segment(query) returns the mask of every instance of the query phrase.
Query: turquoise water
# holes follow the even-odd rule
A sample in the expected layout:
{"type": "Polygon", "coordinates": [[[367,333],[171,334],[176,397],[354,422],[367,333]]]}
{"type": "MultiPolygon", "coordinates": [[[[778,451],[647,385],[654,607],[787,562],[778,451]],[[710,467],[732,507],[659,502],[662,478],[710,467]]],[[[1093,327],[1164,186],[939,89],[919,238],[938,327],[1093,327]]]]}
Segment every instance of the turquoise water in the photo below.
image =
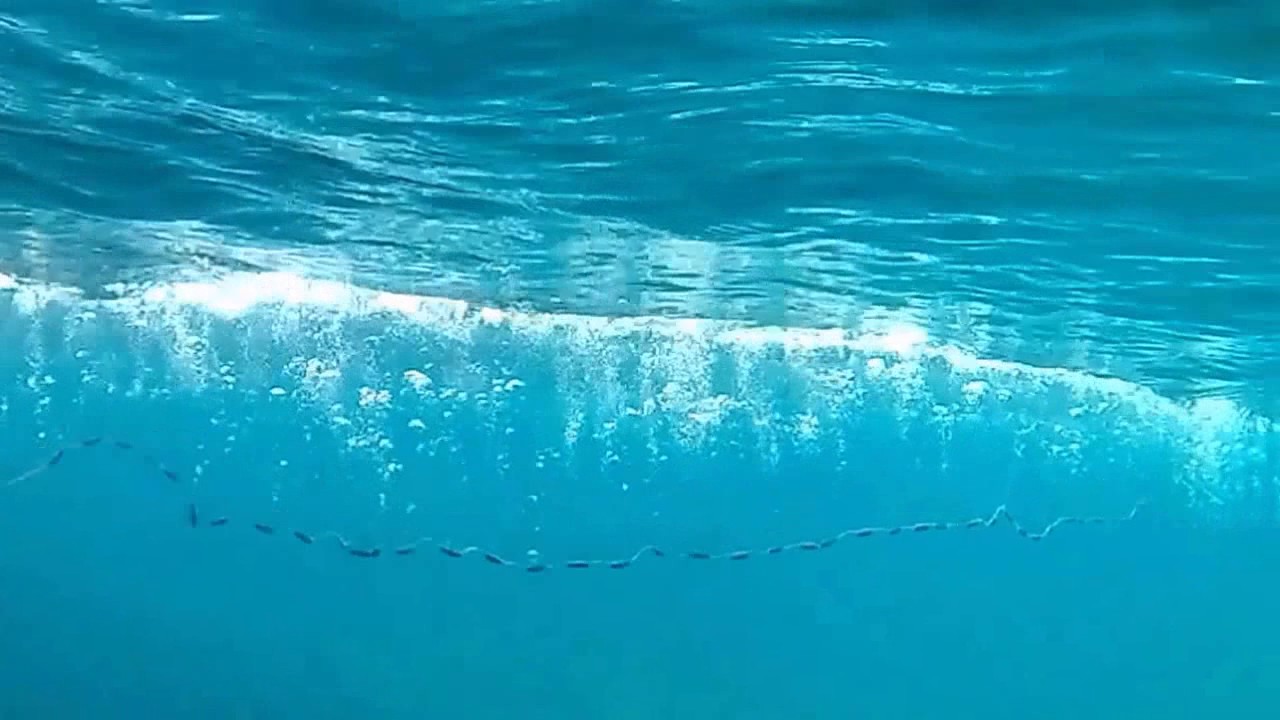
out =
{"type": "Polygon", "coordinates": [[[525,2],[18,2],[0,8],[0,631],[0,718],[983,718],[1271,718],[1280,707],[1280,627],[1274,619],[1280,396],[1280,258],[1274,251],[1280,166],[1279,16],[1261,4],[1113,3],[525,2]]]}

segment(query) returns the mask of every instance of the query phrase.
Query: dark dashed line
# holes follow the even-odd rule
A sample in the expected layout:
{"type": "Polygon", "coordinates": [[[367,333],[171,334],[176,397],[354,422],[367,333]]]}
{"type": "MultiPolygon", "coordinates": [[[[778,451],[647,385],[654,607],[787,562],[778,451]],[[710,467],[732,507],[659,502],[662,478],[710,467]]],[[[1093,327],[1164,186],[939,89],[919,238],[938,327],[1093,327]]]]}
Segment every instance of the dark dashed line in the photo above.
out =
{"type": "MultiPolygon", "coordinates": [[[[1032,532],[1019,523],[1002,504],[987,518],[978,517],[959,522],[922,522],[890,527],[871,527],[847,529],[823,540],[799,541],[758,550],[746,549],[717,553],[700,550],[688,550],[670,555],[660,548],[651,545],[642,547],[629,557],[611,560],[597,559],[577,559],[554,564],[533,560],[523,566],[527,573],[541,573],[556,567],[579,569],[602,567],[619,570],[628,568],[646,555],[662,558],[681,557],[692,560],[746,560],[759,555],[778,555],[793,551],[816,551],[831,548],[843,539],[980,528],[989,528],[1004,522],[1012,526],[1017,535],[1031,541],[1041,541],[1063,525],[1093,525],[1126,522],[1134,518],[1145,502],[1139,500],[1127,514],[1114,517],[1097,517],[1063,516],[1055,519],[1038,532],[1032,532]]],[[[398,546],[390,553],[399,556],[414,555],[421,546],[433,546],[449,558],[463,558],[477,553],[489,564],[501,567],[520,567],[519,563],[511,561],[492,551],[476,546],[456,547],[436,542],[429,536],[398,546]]],[[[357,547],[340,534],[332,531],[314,535],[298,530],[291,530],[290,535],[303,544],[312,545],[325,538],[332,538],[347,554],[359,558],[372,559],[384,556],[381,547],[357,547]]],[[[97,447],[106,439],[99,436],[86,439],[55,451],[46,462],[11,479],[5,485],[13,486],[57,467],[69,451],[97,447]]],[[[170,482],[180,482],[181,475],[149,455],[142,454],[143,461],[158,470],[170,482]]],[[[188,524],[194,529],[202,526],[201,516],[196,504],[190,501],[186,506],[188,524]]],[[[263,535],[276,535],[275,525],[253,522],[250,526],[263,535]]],[[[127,441],[113,440],[109,445],[121,451],[138,452],[135,445],[127,441]]],[[[230,525],[229,517],[219,516],[202,523],[206,528],[230,525]]]]}

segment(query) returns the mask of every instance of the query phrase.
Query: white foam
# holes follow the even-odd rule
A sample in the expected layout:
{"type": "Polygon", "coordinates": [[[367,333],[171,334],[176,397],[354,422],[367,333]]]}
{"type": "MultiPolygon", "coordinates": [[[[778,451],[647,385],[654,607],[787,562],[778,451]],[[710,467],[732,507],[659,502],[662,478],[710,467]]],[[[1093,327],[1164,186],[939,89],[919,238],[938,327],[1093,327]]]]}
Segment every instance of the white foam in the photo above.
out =
{"type": "Polygon", "coordinates": [[[337,281],[306,278],[291,272],[235,273],[214,280],[155,283],[120,299],[122,303],[141,302],[163,308],[194,307],[224,318],[237,318],[279,306],[305,307],[345,316],[391,314],[441,330],[447,325],[488,326],[504,325],[534,335],[554,330],[598,338],[627,336],[642,332],[734,345],[750,350],[776,345],[798,351],[840,348],[865,352],[883,352],[904,356],[917,355],[929,342],[927,332],[904,317],[870,320],[856,333],[835,328],[755,327],[740,323],[685,317],[609,317],[564,313],[524,312],[468,303],[462,300],[365,289],[337,281]]]}
{"type": "MultiPolygon", "coordinates": [[[[992,382],[1001,377],[1064,383],[1083,391],[1135,400],[1168,413],[1187,414],[1187,408],[1128,380],[1093,375],[1072,369],[1032,366],[1015,362],[979,357],[960,347],[935,341],[907,315],[886,315],[865,320],[858,329],[749,326],[744,323],[693,318],[652,317],[610,317],[563,313],[526,312],[473,304],[456,299],[372,290],[332,280],[311,279],[287,272],[235,273],[211,280],[156,283],[112,302],[118,306],[140,302],[163,309],[188,307],[226,318],[239,318],[277,308],[307,308],[340,317],[391,315],[453,336],[485,326],[504,326],[530,338],[556,331],[585,344],[644,333],[678,342],[677,348],[711,344],[734,347],[749,352],[777,346],[797,356],[835,350],[867,355],[870,368],[882,367],[885,357],[897,360],[934,358],[944,360],[957,370],[975,374],[974,382],[992,382]]],[[[1227,410],[1213,417],[1239,417],[1242,411],[1231,399],[1217,400],[1227,410]]],[[[1198,419],[1208,422],[1212,419],[1197,413],[1198,419]]]]}
{"type": "MultiPolygon", "coordinates": [[[[359,325],[358,334],[383,334],[379,327],[416,327],[427,337],[443,338],[474,367],[493,361],[483,343],[497,335],[553,361],[561,394],[565,452],[569,454],[584,431],[607,439],[620,422],[660,415],[677,420],[674,429],[684,443],[699,444],[731,413],[749,413],[764,453],[781,436],[815,438],[868,392],[893,401],[904,419],[924,408],[947,433],[956,422],[985,421],[995,407],[1047,425],[1056,436],[1075,437],[1093,427],[1108,427],[1132,437],[1179,438],[1178,445],[1196,453],[1195,483],[1222,483],[1220,468],[1244,437],[1272,431],[1272,422],[1256,417],[1226,397],[1177,402],[1134,382],[1064,368],[1035,366],[984,357],[930,337],[909,315],[886,312],[866,317],[856,329],[762,326],[692,317],[611,317],[498,308],[449,298],[382,291],[285,272],[237,273],[201,280],[164,281],[119,289],[119,297],[90,301],[68,291],[0,275],[0,290],[14,294],[18,311],[35,314],[50,302],[118,318],[123,326],[171,334],[165,343],[179,364],[220,366],[206,356],[214,323],[267,328],[276,339],[295,337],[310,355],[278,360],[307,370],[296,375],[315,401],[338,408],[348,384],[357,382],[365,405],[382,407],[392,399],[386,387],[366,388],[360,376],[390,371],[413,396],[446,402],[445,418],[461,402],[492,404],[525,382],[493,368],[458,388],[437,383],[431,366],[390,368],[363,366],[343,329],[359,325]],[[769,387],[758,386],[757,368],[781,362],[799,395],[798,405],[780,416],[769,387]],[[727,355],[734,362],[739,389],[729,396],[713,382],[713,365],[727,355]],[[628,363],[640,369],[626,376],[628,363]]],[[[336,418],[370,409],[348,407],[333,411],[336,418]]],[[[1079,441],[1066,439],[1061,446],[1074,453],[1079,441]]],[[[204,371],[193,371],[188,379],[199,382],[204,371]]],[[[373,438],[376,421],[366,423],[373,438]]]]}
{"type": "MultiPolygon", "coordinates": [[[[99,304],[117,313],[167,313],[190,308],[219,318],[234,319],[280,310],[310,309],[339,319],[387,315],[452,336],[487,327],[503,326],[532,339],[554,332],[581,343],[594,343],[641,334],[678,341],[677,348],[711,344],[737,348],[749,353],[775,346],[799,357],[812,353],[842,351],[867,356],[868,370],[883,368],[885,360],[942,359],[957,370],[975,374],[972,383],[998,382],[998,378],[1028,378],[1071,385],[1083,391],[1138,400],[1170,412],[1186,407],[1127,380],[1094,375],[1072,369],[1032,366],[1009,361],[979,357],[965,349],[933,340],[908,314],[865,318],[858,329],[751,326],[741,322],[651,316],[611,317],[564,313],[527,312],[473,304],[457,299],[372,290],[337,281],[307,278],[291,272],[240,272],[198,281],[157,282],[144,286],[118,287],[119,298],[85,302],[74,289],[27,282],[0,273],[0,290],[14,291],[20,309],[35,312],[50,302],[74,303],[84,306],[99,304]]],[[[1210,403],[1222,408],[1210,418],[1197,411],[1196,417],[1205,422],[1242,417],[1242,411],[1232,400],[1199,401],[1198,408],[1210,403]]]]}

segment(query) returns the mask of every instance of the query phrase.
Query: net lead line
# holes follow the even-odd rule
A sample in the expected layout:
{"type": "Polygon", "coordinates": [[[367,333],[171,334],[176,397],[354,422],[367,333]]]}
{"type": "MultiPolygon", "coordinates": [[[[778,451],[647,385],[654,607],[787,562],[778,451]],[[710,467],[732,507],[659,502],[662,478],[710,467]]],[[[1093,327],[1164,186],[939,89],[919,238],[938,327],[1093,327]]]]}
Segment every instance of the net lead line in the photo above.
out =
{"type": "MultiPolygon", "coordinates": [[[[455,546],[423,536],[408,543],[392,547],[358,545],[334,530],[313,534],[301,530],[280,528],[271,524],[256,522],[247,525],[262,535],[290,537],[304,545],[334,544],[350,556],[369,559],[387,556],[406,556],[433,550],[446,557],[460,559],[475,555],[494,567],[524,568],[525,572],[538,573],[553,569],[628,568],[644,558],[682,558],[692,561],[745,560],[755,557],[825,550],[844,540],[929,532],[991,528],[1002,523],[1009,524],[1021,538],[1037,542],[1046,538],[1059,528],[1070,525],[1094,525],[1117,524],[1132,520],[1146,503],[1140,499],[1127,514],[1116,516],[1060,516],[1036,532],[1029,530],[1012,515],[1005,505],[1000,505],[987,517],[976,517],[962,522],[923,522],[894,526],[851,528],[822,539],[801,541],[761,548],[716,552],[697,550],[669,552],[655,545],[644,545],[629,556],[617,559],[575,559],[548,563],[533,559],[525,563],[518,563],[480,546],[455,546]]],[[[181,483],[181,475],[130,442],[96,436],[59,448],[45,462],[10,479],[5,486],[12,487],[56,468],[68,453],[102,446],[137,454],[144,463],[172,483],[181,483]]],[[[233,524],[228,516],[203,517],[196,503],[187,502],[186,519],[190,528],[215,528],[233,524]]]]}

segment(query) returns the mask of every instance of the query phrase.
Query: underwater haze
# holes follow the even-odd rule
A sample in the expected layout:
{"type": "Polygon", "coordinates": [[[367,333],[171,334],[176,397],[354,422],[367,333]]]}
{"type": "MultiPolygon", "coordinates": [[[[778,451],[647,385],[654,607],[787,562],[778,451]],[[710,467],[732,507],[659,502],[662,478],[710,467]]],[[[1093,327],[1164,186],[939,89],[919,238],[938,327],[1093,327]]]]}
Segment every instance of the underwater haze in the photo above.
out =
{"type": "Polygon", "coordinates": [[[1275,718],[1280,711],[1280,625],[1276,619],[1280,500],[1280,12],[1263,2],[672,0],[225,0],[10,0],[0,13],[0,720],[119,719],[871,719],[1275,718]]]}

